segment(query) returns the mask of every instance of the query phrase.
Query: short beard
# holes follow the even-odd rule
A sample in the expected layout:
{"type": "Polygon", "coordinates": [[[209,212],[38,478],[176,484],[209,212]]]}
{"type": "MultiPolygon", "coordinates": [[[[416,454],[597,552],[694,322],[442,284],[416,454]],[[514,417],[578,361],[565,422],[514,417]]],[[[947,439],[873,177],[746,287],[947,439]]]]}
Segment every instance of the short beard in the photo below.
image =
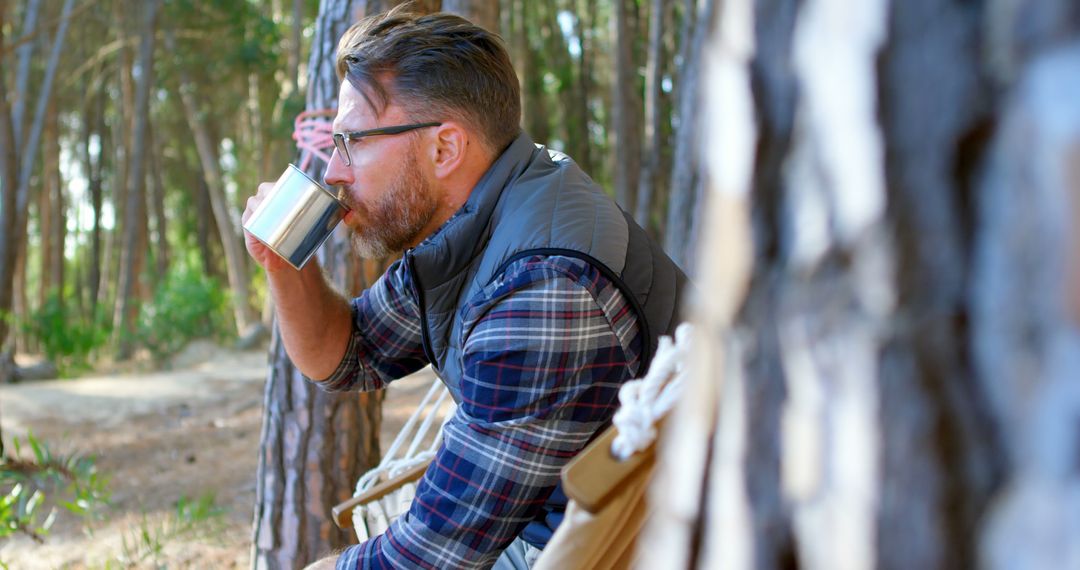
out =
{"type": "Polygon", "coordinates": [[[402,167],[396,182],[385,194],[363,212],[359,227],[352,227],[351,243],[354,250],[362,259],[383,259],[403,251],[409,244],[414,242],[433,217],[438,207],[430,185],[419,173],[415,147],[407,160],[400,163],[402,167]]]}

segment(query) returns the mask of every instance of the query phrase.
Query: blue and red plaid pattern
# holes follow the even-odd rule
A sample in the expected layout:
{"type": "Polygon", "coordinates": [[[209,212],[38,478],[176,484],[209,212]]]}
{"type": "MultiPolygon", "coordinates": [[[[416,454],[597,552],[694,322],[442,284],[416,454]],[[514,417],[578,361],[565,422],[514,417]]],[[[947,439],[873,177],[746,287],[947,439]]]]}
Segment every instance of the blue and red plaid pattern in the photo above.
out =
{"type": "MultiPolygon", "coordinates": [[[[617,288],[596,269],[580,259],[558,256],[535,256],[517,260],[463,307],[463,372],[460,406],[445,427],[443,444],[420,483],[412,507],[383,534],[341,553],[338,569],[407,567],[424,568],[488,568],[524,527],[537,518],[559,481],[560,470],[610,419],[616,409],[618,388],[638,371],[642,340],[635,313],[617,288]]],[[[417,305],[407,273],[398,263],[371,288],[353,302],[355,328],[346,357],[332,376],[319,384],[326,390],[366,390],[380,387],[427,364],[423,352],[417,305]]]]}

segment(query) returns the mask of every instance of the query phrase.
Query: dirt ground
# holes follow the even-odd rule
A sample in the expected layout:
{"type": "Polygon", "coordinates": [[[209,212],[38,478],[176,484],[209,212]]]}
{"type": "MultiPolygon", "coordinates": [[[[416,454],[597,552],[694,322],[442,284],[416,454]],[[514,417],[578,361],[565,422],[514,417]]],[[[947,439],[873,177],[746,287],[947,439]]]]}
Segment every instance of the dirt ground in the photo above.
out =
{"type": "MultiPolygon", "coordinates": [[[[206,343],[196,343],[175,359],[171,371],[90,375],[77,379],[30,382],[0,387],[0,423],[6,443],[31,431],[57,451],[95,455],[97,468],[110,477],[111,500],[101,520],[85,525],[60,508],[55,525],[43,545],[22,536],[0,541],[0,560],[13,569],[75,568],[245,568],[249,567],[251,522],[255,495],[254,484],[261,424],[262,394],[267,371],[265,350],[242,352],[224,350],[206,343]],[[178,536],[175,511],[180,498],[196,499],[210,492],[223,514],[193,524],[178,536]],[[136,547],[145,531],[159,552],[155,557],[149,547],[136,547]]],[[[430,384],[430,372],[423,372],[392,384],[384,408],[383,446],[384,450],[430,384]]]]}

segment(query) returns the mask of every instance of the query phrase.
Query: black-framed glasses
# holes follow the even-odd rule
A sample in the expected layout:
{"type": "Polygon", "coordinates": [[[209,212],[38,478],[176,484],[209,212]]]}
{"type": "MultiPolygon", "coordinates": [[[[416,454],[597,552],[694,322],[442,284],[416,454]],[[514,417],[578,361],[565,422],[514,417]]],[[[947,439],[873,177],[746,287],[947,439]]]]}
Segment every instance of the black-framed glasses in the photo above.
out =
{"type": "Polygon", "coordinates": [[[332,135],[336,149],[343,161],[345,166],[351,166],[351,157],[348,147],[348,143],[368,136],[387,135],[394,135],[417,129],[429,127],[441,126],[442,122],[427,122],[421,123],[384,127],[361,131],[334,133],[332,135]]]}

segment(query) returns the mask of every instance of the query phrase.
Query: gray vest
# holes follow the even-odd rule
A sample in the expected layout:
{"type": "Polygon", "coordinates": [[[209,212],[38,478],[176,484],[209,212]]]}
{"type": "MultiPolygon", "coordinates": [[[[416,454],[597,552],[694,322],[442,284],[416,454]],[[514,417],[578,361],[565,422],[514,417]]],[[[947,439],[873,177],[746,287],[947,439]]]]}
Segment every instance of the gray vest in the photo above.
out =
{"type": "Polygon", "coordinates": [[[640,371],[646,370],[661,335],[672,335],[677,322],[680,291],[687,278],[657,244],[596,185],[572,160],[560,153],[538,147],[523,133],[508,147],[483,176],[458,214],[430,239],[403,256],[420,306],[425,354],[456,399],[460,401],[462,338],[460,311],[463,304],[499,275],[510,262],[537,254],[569,256],[586,260],[615,284],[632,305],[645,340],[640,371]]]}

